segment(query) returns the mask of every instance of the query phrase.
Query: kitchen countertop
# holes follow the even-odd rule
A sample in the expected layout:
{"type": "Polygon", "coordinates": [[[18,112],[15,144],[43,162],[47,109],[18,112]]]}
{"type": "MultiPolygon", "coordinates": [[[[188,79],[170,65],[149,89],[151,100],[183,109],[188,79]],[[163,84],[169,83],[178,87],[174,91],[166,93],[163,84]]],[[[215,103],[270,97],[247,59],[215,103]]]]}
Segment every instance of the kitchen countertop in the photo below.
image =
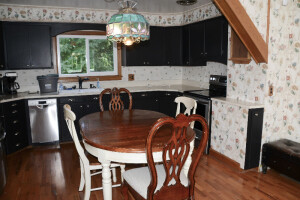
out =
{"type": "MultiPolygon", "coordinates": [[[[35,93],[21,92],[16,94],[10,95],[4,95],[0,96],[0,103],[8,102],[12,101],[25,99],[46,98],[54,98],[68,96],[77,96],[92,95],[101,94],[99,93],[103,90],[98,90],[100,91],[77,92],[55,93],[43,93],[45,94],[35,93]]],[[[206,88],[201,88],[201,87],[186,85],[173,85],[169,86],[165,85],[160,85],[162,86],[143,86],[129,87],[125,87],[131,92],[136,92],[157,91],[169,91],[182,92],[192,90],[202,90],[206,88]]]]}
{"type": "Polygon", "coordinates": [[[238,106],[247,107],[248,109],[257,108],[264,108],[264,105],[255,103],[248,102],[240,100],[234,99],[223,97],[215,97],[217,98],[212,98],[212,101],[218,101],[222,102],[227,103],[238,106]]]}

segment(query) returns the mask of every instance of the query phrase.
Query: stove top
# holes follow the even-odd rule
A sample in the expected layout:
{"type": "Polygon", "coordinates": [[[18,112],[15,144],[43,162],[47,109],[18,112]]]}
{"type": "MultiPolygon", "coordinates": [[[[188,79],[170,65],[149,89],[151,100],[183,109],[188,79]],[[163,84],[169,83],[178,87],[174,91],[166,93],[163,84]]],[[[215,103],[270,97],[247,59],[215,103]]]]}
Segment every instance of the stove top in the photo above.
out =
{"type": "Polygon", "coordinates": [[[194,96],[192,97],[208,99],[215,97],[226,97],[226,93],[227,77],[225,76],[216,75],[212,75],[211,74],[209,84],[210,82],[209,89],[203,90],[199,90],[187,91],[183,92],[187,95],[194,96]]]}
{"type": "Polygon", "coordinates": [[[202,90],[186,91],[183,93],[196,97],[208,99],[215,97],[226,97],[226,93],[219,91],[212,90],[206,89],[208,90],[202,90]]]}

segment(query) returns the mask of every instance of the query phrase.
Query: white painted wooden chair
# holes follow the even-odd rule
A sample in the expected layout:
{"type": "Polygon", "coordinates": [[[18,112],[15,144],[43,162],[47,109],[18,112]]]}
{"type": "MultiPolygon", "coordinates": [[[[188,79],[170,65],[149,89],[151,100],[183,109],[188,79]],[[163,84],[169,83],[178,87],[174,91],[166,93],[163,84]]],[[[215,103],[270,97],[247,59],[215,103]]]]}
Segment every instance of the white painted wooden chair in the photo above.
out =
{"type": "MultiPolygon", "coordinates": [[[[84,200],[88,200],[90,197],[90,192],[92,191],[104,189],[102,187],[96,188],[91,188],[91,176],[93,176],[102,173],[102,167],[101,163],[97,162],[98,163],[90,163],[89,159],[86,157],[85,152],[79,141],[75,127],[74,121],[76,120],[76,116],[74,112],[72,112],[71,108],[68,104],[64,104],[64,117],[73,140],[77,151],[79,155],[80,160],[81,178],[80,182],[79,191],[82,191],[84,186],[85,186],[84,196],[84,200]],[[91,170],[101,170],[94,173],[91,173],[91,170]]],[[[111,168],[113,175],[113,181],[115,182],[117,181],[116,176],[116,172],[115,167],[119,167],[121,165],[117,164],[111,164],[111,168]]],[[[112,187],[117,187],[122,185],[120,184],[114,184],[116,185],[112,185],[112,187]]]]}
{"type": "MultiPolygon", "coordinates": [[[[182,103],[185,107],[186,109],[183,114],[186,115],[196,114],[197,104],[196,100],[193,99],[188,97],[182,96],[175,98],[175,101],[177,104],[176,117],[179,114],[181,109],[180,108],[180,104],[182,103]],[[192,114],[191,112],[192,110],[192,114]]],[[[191,128],[194,128],[194,123],[196,122],[192,122],[190,125],[191,128]]]]}

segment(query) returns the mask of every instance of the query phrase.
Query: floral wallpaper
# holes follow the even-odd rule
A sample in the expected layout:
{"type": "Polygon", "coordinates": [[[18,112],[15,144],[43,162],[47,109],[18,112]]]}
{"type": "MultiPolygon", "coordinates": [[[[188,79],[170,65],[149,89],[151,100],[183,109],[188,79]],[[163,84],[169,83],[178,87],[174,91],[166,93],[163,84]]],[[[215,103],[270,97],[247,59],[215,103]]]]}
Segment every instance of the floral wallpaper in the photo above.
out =
{"type": "MultiPolygon", "coordinates": [[[[287,6],[282,6],[282,1],[270,0],[270,29],[268,43],[269,50],[268,64],[262,63],[257,65],[253,60],[248,64],[234,64],[229,60],[227,67],[228,84],[226,97],[264,105],[264,115],[262,139],[262,144],[282,138],[286,138],[300,143],[300,57],[300,0],[293,0],[289,1],[287,6]],[[274,87],[274,94],[269,97],[269,85],[274,87]]],[[[212,134],[213,148],[219,152],[238,162],[243,166],[243,160],[245,155],[244,146],[236,143],[244,143],[246,138],[244,126],[246,111],[242,108],[237,106],[233,107],[229,102],[221,102],[213,101],[213,107],[212,134]],[[222,110],[227,114],[221,113],[222,110]]],[[[267,29],[266,24],[267,9],[266,9],[268,1],[260,0],[240,0],[245,9],[264,39],[265,38],[267,29]]]]}
{"type": "Polygon", "coordinates": [[[248,112],[248,108],[244,106],[226,103],[221,101],[213,101],[212,110],[211,140],[211,147],[215,150],[222,154],[239,163],[241,168],[244,168],[245,160],[246,144],[247,134],[248,112]]]}
{"type": "MultiPolygon", "coordinates": [[[[7,21],[27,21],[50,22],[62,22],[85,23],[107,23],[111,16],[118,12],[115,10],[104,10],[96,9],[94,10],[90,9],[70,8],[47,7],[32,6],[28,6],[10,5],[0,4],[0,20],[7,21]]],[[[182,13],[166,14],[142,13],[150,24],[150,25],[163,26],[176,26],[194,22],[214,17],[221,15],[217,8],[211,3],[199,7],[182,13]]]]}

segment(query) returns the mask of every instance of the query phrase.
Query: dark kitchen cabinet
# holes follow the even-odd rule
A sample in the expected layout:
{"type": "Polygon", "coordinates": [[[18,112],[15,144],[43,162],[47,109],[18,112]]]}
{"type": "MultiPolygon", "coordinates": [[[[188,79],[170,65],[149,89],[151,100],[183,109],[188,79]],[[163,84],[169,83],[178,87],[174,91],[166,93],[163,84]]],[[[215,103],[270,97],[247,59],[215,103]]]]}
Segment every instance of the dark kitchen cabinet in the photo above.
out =
{"type": "Polygon", "coordinates": [[[131,46],[127,46],[123,45],[122,54],[123,65],[126,66],[161,66],[163,61],[163,40],[164,28],[162,27],[157,27],[151,26],[150,29],[150,40],[144,41],[139,42],[141,43],[135,43],[131,46]]]}
{"type": "Polygon", "coordinates": [[[262,108],[258,108],[254,109],[249,109],[248,115],[248,119],[246,147],[245,165],[244,167],[245,171],[247,169],[254,168],[259,166],[260,155],[261,143],[262,135],[263,121],[263,117],[264,109],[262,108]]]}
{"type": "Polygon", "coordinates": [[[70,134],[66,123],[64,119],[64,112],[63,107],[66,103],[70,105],[72,110],[75,114],[76,115],[75,126],[79,139],[81,139],[82,138],[80,133],[79,124],[78,122],[80,118],[86,115],[91,113],[100,111],[99,102],[99,95],[91,95],[87,96],[79,96],[65,97],[59,98],[58,110],[59,124],[60,142],[63,142],[72,141],[71,135],[70,134]]]}
{"type": "Polygon", "coordinates": [[[3,22],[0,22],[0,70],[4,69],[5,67],[4,51],[4,45],[3,30],[3,22]]]}
{"type": "Polygon", "coordinates": [[[28,146],[27,119],[26,115],[27,116],[25,108],[25,102],[24,100],[20,100],[18,101],[14,101],[1,104],[3,112],[2,114],[4,119],[4,126],[6,133],[6,139],[5,143],[7,155],[8,154],[15,152],[24,148],[28,146]]]}
{"type": "Polygon", "coordinates": [[[176,115],[177,103],[174,102],[175,98],[179,96],[182,96],[182,93],[178,92],[163,92],[159,97],[159,112],[163,113],[171,117],[175,117],[176,115]]]}
{"type": "Polygon", "coordinates": [[[182,36],[183,46],[183,64],[189,66],[205,66],[207,61],[213,61],[222,63],[227,64],[227,58],[228,36],[228,23],[224,17],[215,18],[183,26],[183,32],[182,36]]]}
{"type": "Polygon", "coordinates": [[[205,23],[203,22],[197,22],[199,23],[190,24],[189,27],[189,35],[188,33],[189,41],[189,55],[188,53],[189,59],[188,57],[189,62],[188,66],[204,66],[206,65],[205,54],[205,33],[204,35],[205,27],[205,23]]]}
{"type": "Polygon", "coordinates": [[[50,32],[51,30],[49,25],[35,24],[28,23],[10,22],[5,22],[3,28],[4,39],[5,57],[6,62],[5,67],[7,69],[35,69],[52,68],[52,62],[51,37],[50,32]]]}
{"type": "Polygon", "coordinates": [[[155,111],[159,111],[159,101],[158,97],[157,92],[134,92],[136,93],[132,93],[133,107],[131,108],[135,109],[150,110],[155,111]]]}
{"type": "Polygon", "coordinates": [[[206,61],[213,61],[222,63],[227,64],[227,60],[228,58],[227,54],[228,44],[228,24],[227,20],[223,17],[219,17],[211,19],[205,21],[205,56],[206,61]]]}
{"type": "Polygon", "coordinates": [[[183,51],[182,44],[182,39],[181,41],[182,35],[182,27],[174,26],[176,27],[165,27],[164,30],[163,34],[164,40],[162,44],[163,44],[163,61],[162,65],[167,66],[180,66],[183,64],[182,57],[182,49],[183,51]]]}

